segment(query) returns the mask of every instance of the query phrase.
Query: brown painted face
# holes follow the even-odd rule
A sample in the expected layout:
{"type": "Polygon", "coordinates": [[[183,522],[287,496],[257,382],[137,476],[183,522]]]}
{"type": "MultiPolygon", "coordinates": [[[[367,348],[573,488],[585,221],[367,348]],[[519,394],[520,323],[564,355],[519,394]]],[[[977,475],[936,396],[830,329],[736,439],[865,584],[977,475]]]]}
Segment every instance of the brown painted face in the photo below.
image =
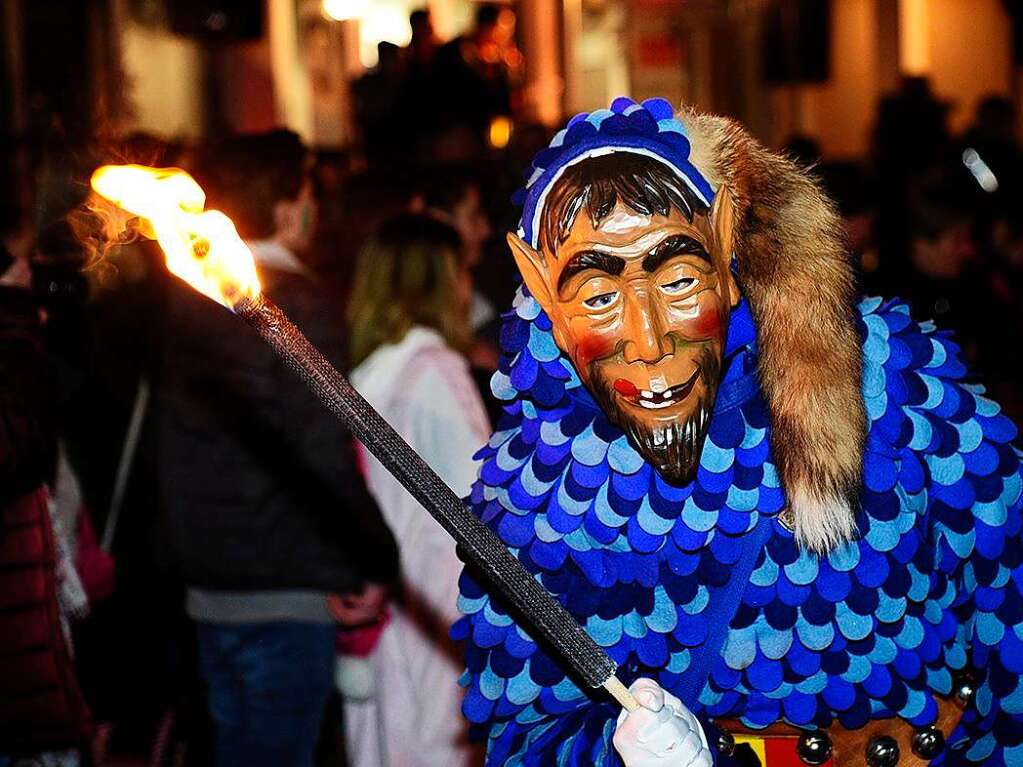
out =
{"type": "Polygon", "coordinates": [[[720,379],[730,309],[739,301],[739,290],[728,266],[731,250],[731,205],[727,189],[720,189],[710,213],[695,213],[692,223],[674,207],[665,215],[642,215],[619,202],[610,213],[595,223],[585,212],[578,215],[565,240],[554,251],[537,251],[513,234],[508,239],[527,287],[551,319],[555,340],[572,361],[580,377],[611,420],[627,432],[646,459],[671,483],[688,482],[696,468],[720,379]]]}

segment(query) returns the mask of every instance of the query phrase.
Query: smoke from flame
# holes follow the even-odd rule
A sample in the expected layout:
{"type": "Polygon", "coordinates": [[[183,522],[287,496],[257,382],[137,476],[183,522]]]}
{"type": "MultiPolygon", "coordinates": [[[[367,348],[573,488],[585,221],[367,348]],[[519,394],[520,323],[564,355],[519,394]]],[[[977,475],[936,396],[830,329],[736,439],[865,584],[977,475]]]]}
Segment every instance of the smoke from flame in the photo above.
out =
{"type": "Polygon", "coordinates": [[[157,241],[164,252],[169,270],[200,292],[228,308],[233,308],[241,299],[258,297],[260,287],[252,254],[239,236],[231,220],[217,210],[204,211],[205,192],[186,171],[174,168],[154,168],[138,165],[105,165],[96,170],[91,179],[92,190],[138,220],[138,233],[157,241]]]}

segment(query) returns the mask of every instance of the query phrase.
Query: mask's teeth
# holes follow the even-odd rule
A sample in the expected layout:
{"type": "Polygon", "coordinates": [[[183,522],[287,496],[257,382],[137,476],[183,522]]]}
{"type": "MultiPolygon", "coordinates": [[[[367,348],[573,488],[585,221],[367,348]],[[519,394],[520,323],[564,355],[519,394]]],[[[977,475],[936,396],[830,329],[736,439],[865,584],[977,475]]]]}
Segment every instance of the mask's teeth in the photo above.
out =
{"type": "Polygon", "coordinates": [[[652,399],[653,398],[653,394],[651,391],[647,390],[642,390],[640,395],[644,398],[648,399],[652,399]]]}
{"type": "Polygon", "coordinates": [[[640,399],[639,405],[647,409],[659,409],[667,407],[674,403],[670,400],[666,401],[657,401],[640,399]]]}

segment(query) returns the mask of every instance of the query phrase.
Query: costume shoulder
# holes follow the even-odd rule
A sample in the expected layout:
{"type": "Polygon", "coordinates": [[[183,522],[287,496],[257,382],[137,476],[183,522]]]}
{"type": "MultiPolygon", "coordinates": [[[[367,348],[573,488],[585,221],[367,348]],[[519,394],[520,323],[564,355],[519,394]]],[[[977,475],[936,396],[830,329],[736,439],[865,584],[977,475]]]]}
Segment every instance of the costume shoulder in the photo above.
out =
{"type": "MultiPolygon", "coordinates": [[[[896,489],[930,513],[944,556],[965,561],[975,552],[986,559],[997,559],[1004,552],[1008,521],[1005,510],[1018,503],[1021,489],[1019,452],[1011,445],[1018,430],[994,402],[984,397],[984,387],[972,382],[951,334],[927,322],[914,322],[905,303],[871,298],[860,303],[864,356],[863,391],[870,428],[863,473],[867,497],[896,489]]],[[[875,548],[886,550],[879,536],[875,548]]]]}
{"type": "MultiPolygon", "coordinates": [[[[970,763],[1003,764],[1023,763],[1019,718],[1023,713],[1023,640],[1021,504],[1020,452],[1011,445],[1018,429],[971,379],[951,333],[912,319],[905,303],[872,298],[860,303],[864,357],[863,391],[870,427],[864,458],[864,480],[861,551],[872,550],[878,567],[894,574],[904,571],[910,576],[904,590],[894,578],[881,581],[881,595],[925,603],[920,617],[907,613],[895,641],[902,658],[896,659],[896,670],[908,677],[912,666],[922,664],[931,692],[946,696],[952,690],[952,675],[961,670],[971,675],[977,693],[949,743],[962,746],[961,758],[970,763]],[[913,527],[925,534],[922,540],[908,534],[913,527]]],[[[913,721],[916,706],[896,712],[913,721]]]]}

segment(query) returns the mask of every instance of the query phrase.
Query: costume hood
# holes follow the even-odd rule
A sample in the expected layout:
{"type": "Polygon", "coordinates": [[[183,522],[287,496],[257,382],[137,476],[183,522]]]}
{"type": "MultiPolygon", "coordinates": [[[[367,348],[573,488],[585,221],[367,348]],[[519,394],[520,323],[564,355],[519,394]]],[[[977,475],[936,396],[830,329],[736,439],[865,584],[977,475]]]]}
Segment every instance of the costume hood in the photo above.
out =
{"type": "Polygon", "coordinates": [[[518,233],[535,247],[546,194],[566,167],[585,158],[621,151],[653,156],[677,173],[708,206],[721,185],[728,187],[733,204],[734,269],[756,325],[759,382],[770,412],[773,456],[786,494],[797,541],[805,548],[822,553],[854,537],[867,421],[861,389],[862,351],[855,318],[855,272],[844,246],[840,218],[816,180],[789,160],[764,148],[734,121],[685,109],[675,114],[666,100],[652,99],[639,104],[621,97],[608,109],[576,116],[535,159],[528,182],[517,198],[524,210],[518,233]]]}

